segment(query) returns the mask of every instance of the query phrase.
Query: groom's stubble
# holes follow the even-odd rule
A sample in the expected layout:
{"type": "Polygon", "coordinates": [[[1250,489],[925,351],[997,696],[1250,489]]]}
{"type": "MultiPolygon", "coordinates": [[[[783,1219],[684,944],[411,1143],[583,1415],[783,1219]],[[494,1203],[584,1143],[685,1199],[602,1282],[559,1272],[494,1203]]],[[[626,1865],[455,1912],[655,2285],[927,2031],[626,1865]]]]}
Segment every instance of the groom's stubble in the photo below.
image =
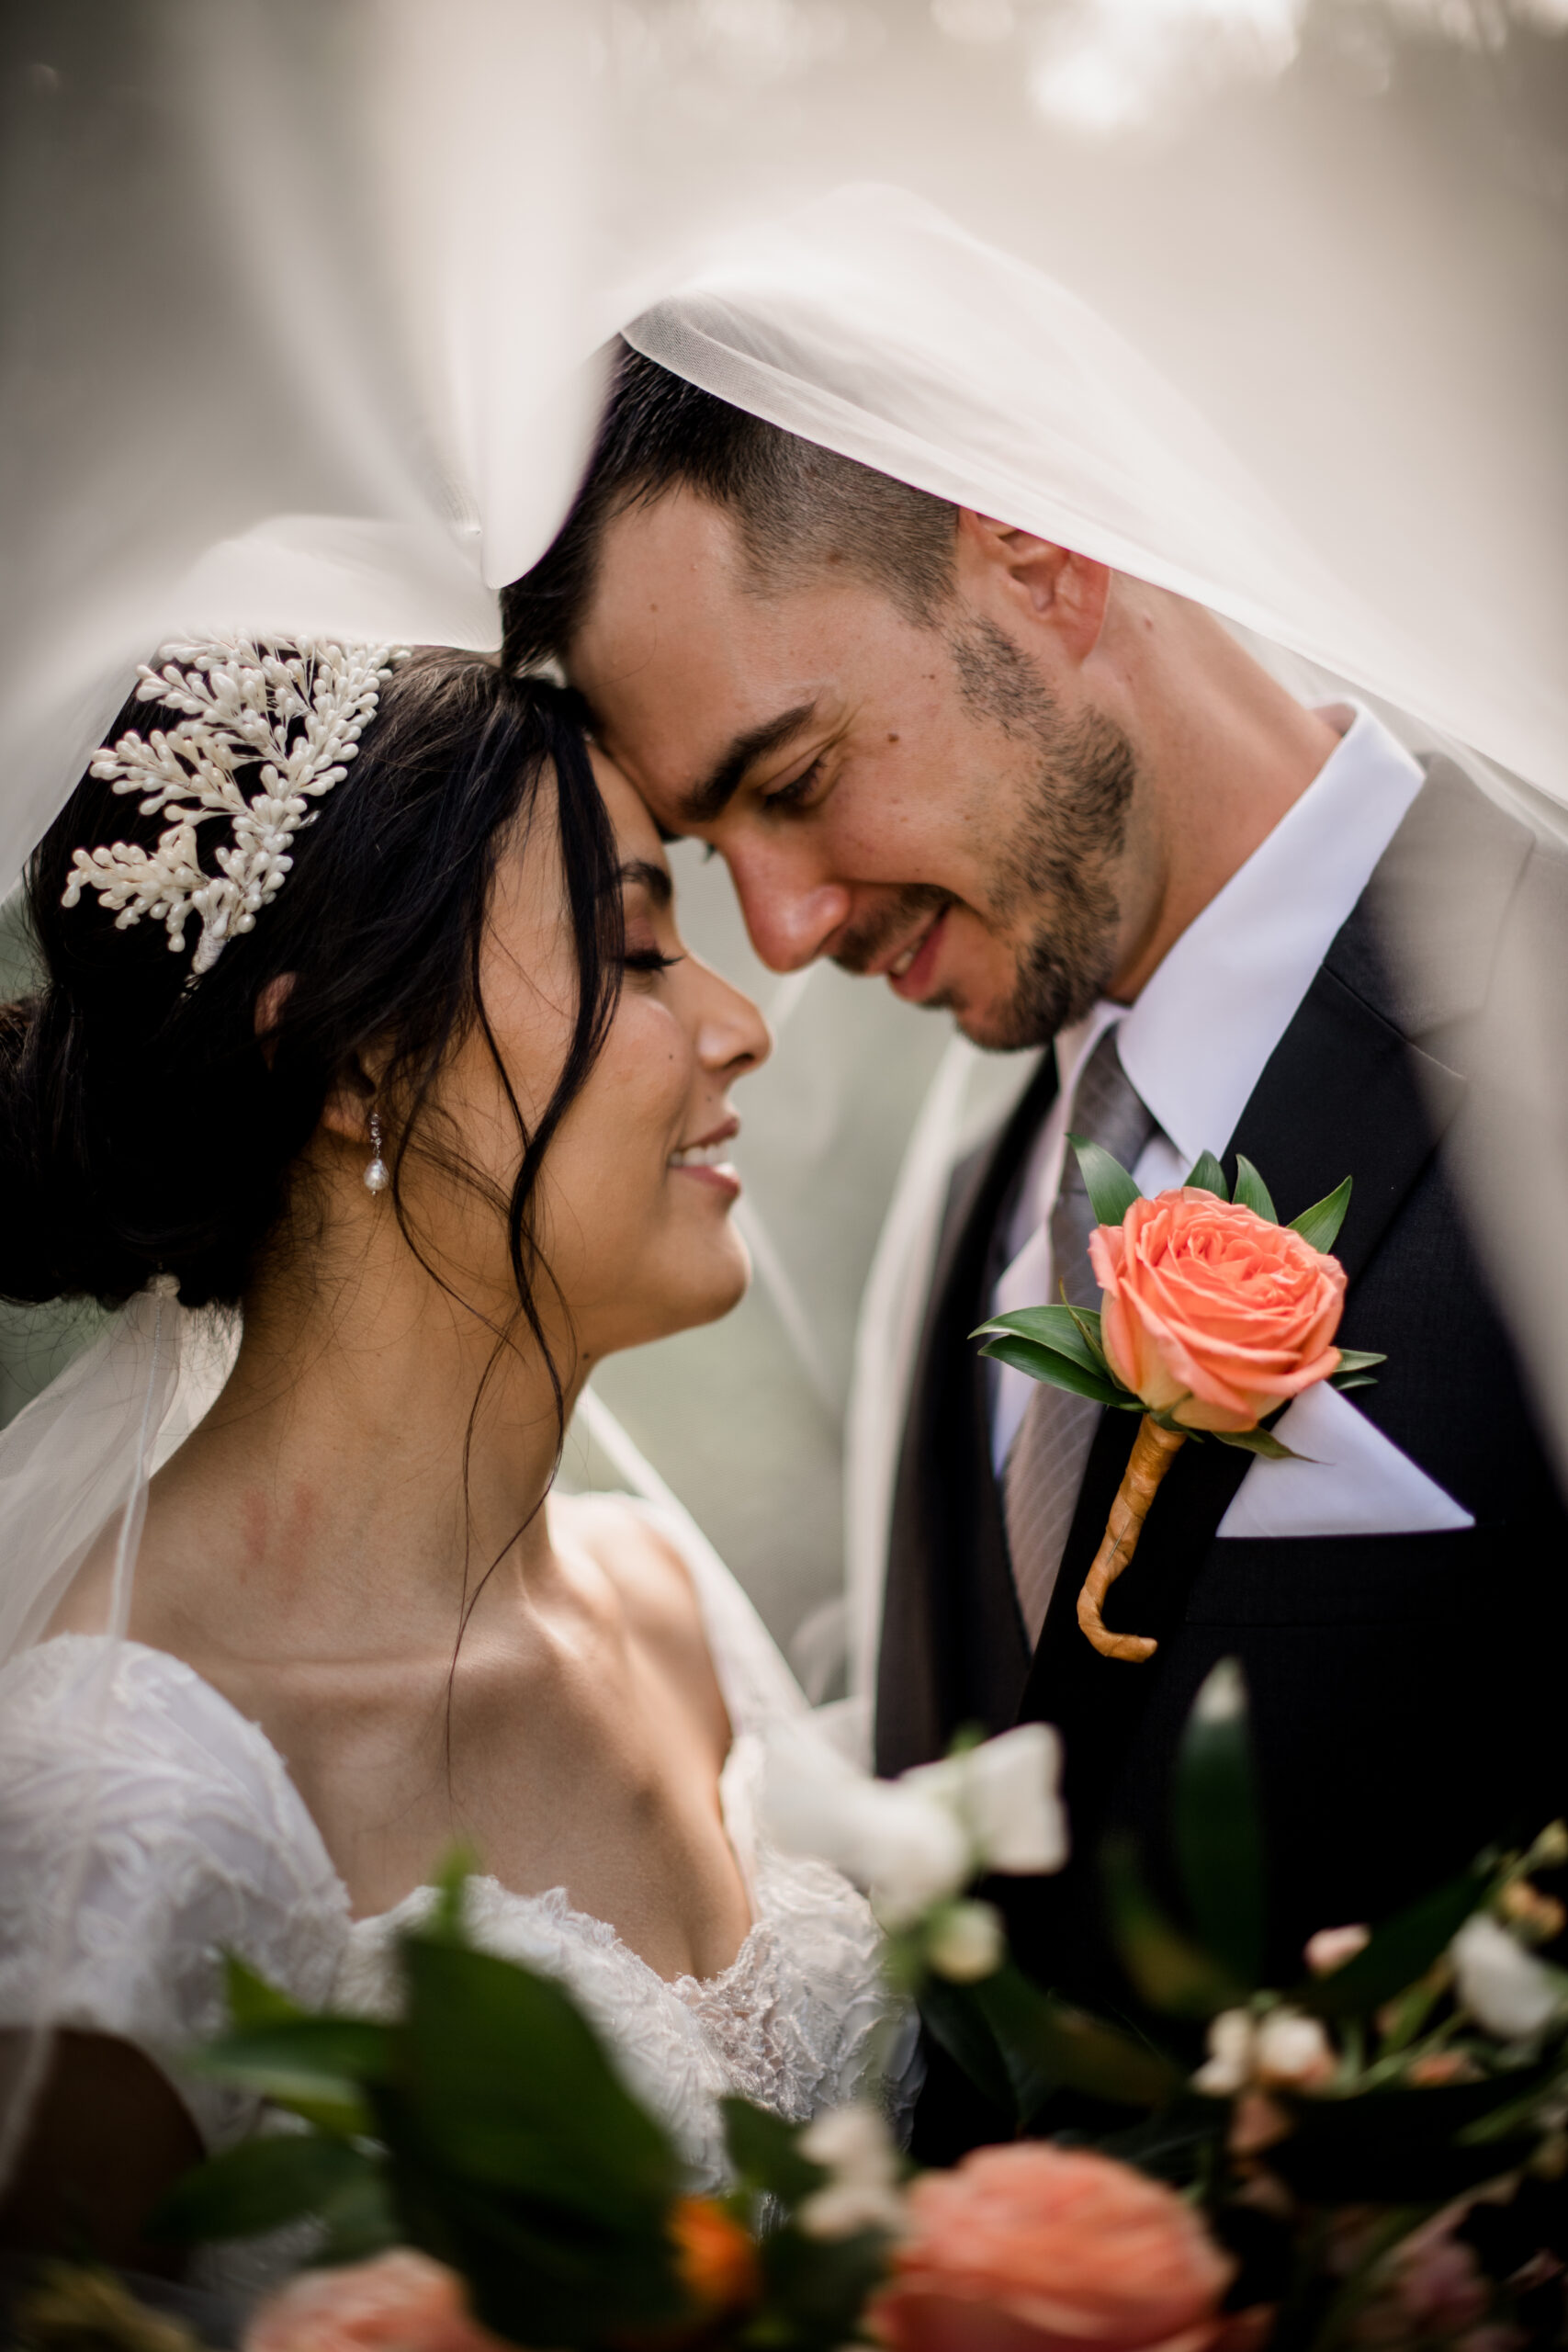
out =
{"type": "MultiPolygon", "coordinates": [[[[1062,1027],[1083,1018],[1106,991],[1115,967],[1121,910],[1115,882],[1138,775],[1135,754],[1127,735],[1101,712],[1087,711],[1067,718],[1025,654],[985,616],[973,616],[948,628],[947,638],[960,692],[970,716],[1032,751],[1036,758],[1009,823],[1004,814],[1009,789],[998,783],[987,792],[986,820],[996,837],[987,904],[976,910],[998,934],[1016,940],[1016,984],[1009,996],[981,1012],[942,991],[921,1007],[953,1011],[971,1041],[988,1050],[1013,1050],[1047,1044],[1062,1027]]],[[[900,891],[839,942],[831,960],[858,975],[871,969],[891,942],[951,901],[951,893],[920,884],[900,891]]]]}

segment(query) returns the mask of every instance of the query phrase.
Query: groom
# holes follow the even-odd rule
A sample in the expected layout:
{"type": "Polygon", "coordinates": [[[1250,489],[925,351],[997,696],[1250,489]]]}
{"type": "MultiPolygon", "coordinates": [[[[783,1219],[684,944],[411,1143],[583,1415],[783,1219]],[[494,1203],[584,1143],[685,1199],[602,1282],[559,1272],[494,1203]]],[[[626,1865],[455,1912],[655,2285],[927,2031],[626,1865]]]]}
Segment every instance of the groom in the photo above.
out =
{"type": "MultiPolygon", "coordinates": [[[[1291,1982],[1313,1929],[1385,1915],[1498,1838],[1534,1833],[1568,1798],[1559,1720],[1568,1529],[1520,1371],[1461,1209],[1456,1179],[1487,1093],[1474,1046],[1501,935],[1526,899],[1568,922],[1568,867],[1439,757],[1418,764],[1368,711],[1303,707],[1204,610],[1076,551],[807,444],[623,347],[590,477],[555,547],[506,596],[509,659],[559,658],[663,828],[712,843],[728,860],[758,953],[779,972],[826,956],[998,1050],[1046,1049],[1013,1115],[953,1177],[909,1405],[894,1513],[877,1697],[876,1761],[887,1772],[941,1754],[958,1728],[1043,1718],[1062,1730],[1075,1856],[1059,1878],[1000,1887],[1020,1959],[1041,1979],[1100,2007],[1132,2004],[1104,1937],[1098,1860],[1107,1829],[1129,1829],[1168,1900],[1172,1763],[1193,1696],[1218,1659],[1243,1663],[1266,1818],[1273,1981],[1291,1982]],[[1069,1127],[1101,1140],[1149,1192],[1178,1183],[1204,1149],[1256,1163],[1286,1219],[1354,1176],[1337,1252],[1349,1277],[1341,1342],[1387,1354],[1374,1386],[1292,1407],[1300,1468],[1193,1443],[1177,1458],[1106,1617],[1159,1641],[1146,1666],[1103,1658],[1079,1633],[1074,1607],[1126,1460],[1134,1423],[980,1361],[971,1333],[993,1311],[1095,1294],[1084,1252],[1092,1218],[1064,1136],[1069,1127]]],[[[934,2156],[997,2129],[937,2070],[919,2138],[934,2156]]]]}

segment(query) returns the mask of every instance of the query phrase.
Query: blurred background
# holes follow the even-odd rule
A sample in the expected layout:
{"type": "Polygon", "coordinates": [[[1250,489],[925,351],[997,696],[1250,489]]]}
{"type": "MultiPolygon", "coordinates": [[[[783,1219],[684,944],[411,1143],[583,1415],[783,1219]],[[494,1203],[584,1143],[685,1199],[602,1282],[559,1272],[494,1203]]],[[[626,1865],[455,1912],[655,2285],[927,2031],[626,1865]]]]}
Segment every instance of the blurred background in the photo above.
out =
{"type": "MultiPolygon", "coordinates": [[[[491,590],[547,544],[583,454],[596,344],[617,323],[752,220],[850,177],[908,185],[1086,296],[1189,395],[1346,581],[1429,640],[1529,680],[1560,673],[1568,629],[1564,419],[1568,183],[1568,0],[7,0],[0,104],[1,710],[8,767],[0,803],[0,888],[65,796],[172,584],[216,542],[280,516],[372,517],[415,546],[434,636],[493,644],[491,600],[452,554],[471,548],[491,590]],[[584,368],[560,393],[561,354],[584,368]]],[[[947,1042],[946,1026],[829,968],[778,981],[750,956],[722,867],[676,850],[683,917],[692,942],[760,997],[779,1037],[773,1064],[742,1090],[744,1214],[759,1280],[733,1319],[608,1364],[596,1385],[619,1423],[740,1575],[819,1697],[833,1692],[843,1550],[845,1416],[862,1295],[913,1124],[947,1042]]],[[[92,1325],[92,1311],[0,1317],[0,1413],[35,1394],[92,1325]]],[[[1027,1076],[1016,1057],[964,1069],[965,1120],[977,1126],[1027,1076]]],[[[27,984],[14,898],[0,917],[0,985],[27,984]]],[[[566,1465],[574,1479],[620,1475],[581,1428],[566,1465]]]]}

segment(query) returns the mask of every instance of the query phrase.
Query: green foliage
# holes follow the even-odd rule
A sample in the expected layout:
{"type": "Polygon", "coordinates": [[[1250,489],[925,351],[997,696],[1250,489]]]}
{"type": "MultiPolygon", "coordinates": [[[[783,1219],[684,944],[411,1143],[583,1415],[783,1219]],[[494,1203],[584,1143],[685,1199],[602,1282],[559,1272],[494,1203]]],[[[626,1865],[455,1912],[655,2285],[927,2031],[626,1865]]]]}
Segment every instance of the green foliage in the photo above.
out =
{"type": "Polygon", "coordinates": [[[387,2030],[373,2023],[328,2016],[295,2016],[225,2034],[193,2059],[191,2068],[265,2098],[302,2118],[324,2132],[347,2139],[364,2136],[372,2130],[372,2115],[358,2085],[384,2078],[388,2064],[387,2030]]]}
{"type": "Polygon", "coordinates": [[[1339,1968],[1300,1987],[1295,1997],[1304,2006],[1329,2018],[1368,2017],[1415,1985],[1444,1953],[1453,1936],[1487,1899],[1495,1883],[1495,1872],[1483,1861],[1404,1909],[1378,1928],[1362,1951],[1339,1968]]]}
{"type": "Polygon", "coordinates": [[[1270,1225],[1278,1225],[1279,1218],[1267,1185],[1253,1163],[1243,1155],[1237,1154],[1237,1173],[1234,1197],[1236,1204],[1247,1207],[1270,1225]]]}
{"type": "Polygon", "coordinates": [[[994,1318],[977,1329],[971,1338],[988,1333],[1018,1337],[1038,1348],[1061,1356],[1086,1372],[1104,1375],[1105,1359],[1100,1340],[1100,1317],[1062,1304],[1021,1310],[994,1318]]]}
{"type": "MultiPolygon", "coordinates": [[[[982,1347],[979,1353],[1014,1366],[1030,1377],[1105,1405],[1140,1410],[1138,1400],[1115,1382],[1110,1374],[1089,1366],[1056,1347],[1043,1345],[998,1326],[981,1327],[998,1333],[982,1347]]],[[[1027,1310],[1035,1315],[1053,1313],[1052,1309],[1027,1310]]]]}
{"type": "Polygon", "coordinates": [[[919,2007],[925,2027],[987,2100],[1016,2128],[1021,2120],[1014,2075],[972,1984],[957,1984],[931,1973],[919,1986],[919,2007]]]}
{"type": "Polygon", "coordinates": [[[1331,1251],[1343,1222],[1352,1192],[1352,1179],[1348,1176],[1333,1193],[1291,1221],[1291,1227],[1315,1250],[1324,1252],[1331,1251]]]}
{"type": "MultiPolygon", "coordinates": [[[[1270,2167],[1303,2197],[1320,2202],[1384,2204],[1438,2204],[1506,2173],[1528,2159],[1535,2142],[1531,2134],[1483,2138],[1478,2132],[1495,2113],[1517,2101],[1528,2081],[1515,2071],[1465,2085],[1375,2089],[1354,2097],[1305,2098],[1291,2102],[1292,2131],[1269,2154],[1270,2167]]],[[[1555,2069],[1534,2069],[1527,2086],[1537,2098],[1549,2087],[1555,2069]]]]}
{"type": "Polygon", "coordinates": [[[770,2352],[836,2352],[859,2336],[858,2323],[868,2298],[887,2275],[889,2239],[881,2230],[863,2231],[843,2238],[821,2239],[787,2225],[762,2239],[759,2252],[765,2285],[763,2310],[740,2335],[741,2345],[770,2352]]]}
{"type": "Polygon", "coordinates": [[[1134,1180],[1103,1147],[1075,1133],[1069,1133],[1066,1139],[1075,1151],[1096,1220],[1102,1226],[1120,1227],[1132,1204],[1142,1196],[1134,1180]]]}
{"type": "Polygon", "coordinates": [[[1241,1984],[1250,1987],[1261,1980],[1264,1955],[1265,1902],[1263,1840],[1250,1749],[1247,1690],[1239,1662],[1226,1658],[1214,1667],[1197,1693],[1179,1750],[1175,1792],[1175,1848],[1189,1918],[1199,1940],[1241,1984]]]}
{"type": "Polygon", "coordinates": [[[157,2206],[149,2226],[151,2235],[178,2244],[247,2237],[266,2233],[310,2214],[330,2222],[339,2202],[361,2191],[377,2169],[375,2158],[337,2138],[288,2132],[253,2138],[217,2155],[179,2181],[157,2206]]]}
{"type": "Polygon", "coordinates": [[[1184,1181],[1184,1188],[1198,1189],[1209,1192],[1223,1201],[1228,1201],[1230,1197],[1221,1164],[1212,1152],[1205,1150],[1184,1181]]]}
{"type": "Polygon", "coordinates": [[[1251,1988],[1171,1922],[1145,1885],[1130,1839],[1115,1835],[1105,1841],[1103,1865],[1110,1925],[1122,1962],[1143,1998],[1154,2008],[1179,2018],[1205,2019],[1245,2000],[1251,1988]]]}
{"type": "Polygon", "coordinates": [[[786,2205],[796,2205],[826,2184],[826,2169],[801,2154],[798,2144],[800,2129],[739,2098],[730,2097],[720,2101],[728,2154],[737,2179],[744,2188],[778,2199],[786,2205]]]}
{"type": "Polygon", "coordinates": [[[1385,1354],[1372,1351],[1340,1350],[1341,1362],[1337,1372],[1329,1376],[1329,1385],[1343,1392],[1377,1385],[1369,1375],[1370,1367],[1388,1361],[1385,1354]]]}
{"type": "Polygon", "coordinates": [[[1217,1442],[1260,1458],[1271,1460],[1300,1460],[1304,1458],[1287,1446],[1271,1431],[1259,1425],[1251,1430],[1240,1431],[1210,1431],[1193,1433],[1214,1437],[1217,1442]]]}
{"type": "Polygon", "coordinates": [[[159,2215],[166,2233],[188,2241],[245,2237],[310,2214],[326,2224],[328,2258],[347,2259],[398,2241],[422,2247],[461,2273],[483,2324],[515,2342],[597,2347],[617,2333],[674,2322],[684,2308],[666,2223],[684,2175],[671,2143],[624,2088],[571,2000],[555,1982],[468,1946],[462,1939],[460,1871],[453,1871],[430,1928],[401,1940],[405,2013],[396,2024],[306,2014],[237,1962],[228,1970],[236,2025],[199,2059],[202,2072],[288,2106],[314,2128],[254,2139],[202,2166],[176,2187],[159,2215]]]}
{"type": "Polygon", "coordinates": [[[921,2014],[933,2035],[994,2106],[1026,2129],[1057,2090],[1070,2090],[1116,2104],[1145,2108],[1158,2105],[1179,2090],[1182,2075],[1164,2055],[1117,2029],[1039,1988],[1010,1962],[977,1984],[959,1987],[932,1977],[921,1991],[921,2014]]]}
{"type": "Polygon", "coordinates": [[[831,2240],[807,2234],[794,2222],[791,2211],[829,2181],[828,2171],[800,2153],[802,2129],[738,2098],[722,2100],[728,2154],[743,2194],[775,2199],[784,2211],[784,2224],[762,2235],[759,2249],[765,2287],[762,2310],[743,2331],[741,2343],[779,2352],[833,2352],[856,2335],[858,2319],[871,2292],[886,2274],[889,2239],[882,2230],[871,2229],[831,2240]]]}
{"type": "Polygon", "coordinates": [[[298,2021],[310,2014],[248,1966],[240,1957],[226,1953],[223,1962],[226,1996],[232,2029],[236,2031],[298,2021]]]}

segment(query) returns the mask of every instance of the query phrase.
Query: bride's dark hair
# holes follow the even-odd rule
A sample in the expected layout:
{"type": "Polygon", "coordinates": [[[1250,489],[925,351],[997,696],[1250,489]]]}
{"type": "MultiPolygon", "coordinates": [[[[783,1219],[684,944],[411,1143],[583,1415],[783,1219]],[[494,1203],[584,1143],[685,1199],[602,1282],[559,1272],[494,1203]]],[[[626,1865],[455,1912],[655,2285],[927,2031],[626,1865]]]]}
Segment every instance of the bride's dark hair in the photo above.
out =
{"type": "MultiPolygon", "coordinates": [[[[190,986],[192,933],[177,956],[157,920],[121,931],[89,892],[71,910],[61,905],[74,849],[131,838],[152,844],[166,822],[88,775],[33,856],[26,879],[28,924],[46,978],[40,991],[0,1010],[0,1295],[22,1303],[85,1295],[114,1306],[162,1272],[175,1275],[186,1305],[239,1302],[281,1221],[309,1216],[309,1198],[289,1177],[333,1090],[375,1053],[398,1216],[400,1170],[411,1139],[468,1182],[485,1183],[431,1115],[432,1085],[456,1046],[477,1029],[486,1038],[516,1118],[519,1160],[503,1215],[522,1314],[541,1346],[532,1204],[541,1162],[562,1116],[590,1072],[615,1006],[621,973],[620,894],[614,839],[572,701],[559,688],[506,674],[479,654],[427,649],[387,679],[352,767],[292,843],[294,867],[251,932],[231,939],[210,970],[190,986]],[[488,1023],[479,986],[480,957],[497,859],[508,837],[541,816],[541,792],[552,790],[563,893],[575,951],[578,1006],[569,1052],[543,1115],[525,1121],[488,1023]],[[277,1003],[258,1037],[258,1005],[277,1003]]],[[[107,740],[150,729],[166,714],[130,700],[107,740]]]]}

